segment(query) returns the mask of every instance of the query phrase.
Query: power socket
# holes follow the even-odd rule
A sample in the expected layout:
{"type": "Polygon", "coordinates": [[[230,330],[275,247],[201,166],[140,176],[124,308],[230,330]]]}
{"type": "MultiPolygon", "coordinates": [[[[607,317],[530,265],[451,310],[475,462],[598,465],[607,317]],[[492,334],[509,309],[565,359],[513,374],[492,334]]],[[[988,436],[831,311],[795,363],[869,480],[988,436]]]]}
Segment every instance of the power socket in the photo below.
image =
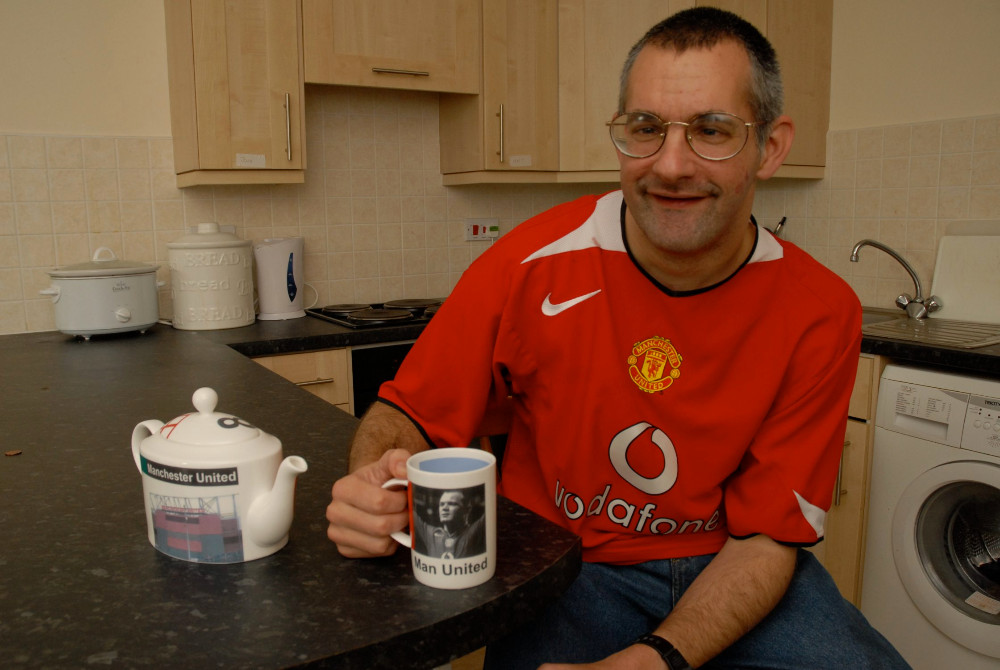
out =
{"type": "Polygon", "coordinates": [[[499,218],[470,218],[465,220],[465,241],[477,241],[492,240],[499,236],[499,218]]]}

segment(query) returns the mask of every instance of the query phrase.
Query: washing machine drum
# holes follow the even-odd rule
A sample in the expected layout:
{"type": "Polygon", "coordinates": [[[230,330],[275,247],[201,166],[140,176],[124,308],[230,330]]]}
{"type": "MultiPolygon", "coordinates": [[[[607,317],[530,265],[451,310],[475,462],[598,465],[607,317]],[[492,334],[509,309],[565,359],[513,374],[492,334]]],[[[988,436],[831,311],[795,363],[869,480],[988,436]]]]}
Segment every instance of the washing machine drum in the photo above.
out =
{"type": "Polygon", "coordinates": [[[925,472],[908,486],[900,500],[893,517],[893,554],[898,573],[911,599],[925,617],[942,632],[967,648],[1000,659],[1000,467],[985,462],[963,461],[943,464],[925,472]]]}

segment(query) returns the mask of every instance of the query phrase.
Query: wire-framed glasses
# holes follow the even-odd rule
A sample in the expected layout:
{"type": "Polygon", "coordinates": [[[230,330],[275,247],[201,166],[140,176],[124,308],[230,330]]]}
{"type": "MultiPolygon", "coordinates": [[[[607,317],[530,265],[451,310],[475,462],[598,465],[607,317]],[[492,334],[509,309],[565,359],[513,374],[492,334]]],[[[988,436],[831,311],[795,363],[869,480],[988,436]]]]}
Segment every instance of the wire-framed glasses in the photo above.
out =
{"type": "Polygon", "coordinates": [[[735,157],[747,143],[750,128],[759,123],[746,121],[732,114],[721,112],[711,112],[697,115],[686,121],[664,121],[650,112],[627,112],[617,116],[608,124],[612,141],[619,151],[627,156],[635,158],[646,158],[656,153],[663,144],[670,125],[683,126],[688,145],[699,156],[708,160],[719,161],[735,157]]]}

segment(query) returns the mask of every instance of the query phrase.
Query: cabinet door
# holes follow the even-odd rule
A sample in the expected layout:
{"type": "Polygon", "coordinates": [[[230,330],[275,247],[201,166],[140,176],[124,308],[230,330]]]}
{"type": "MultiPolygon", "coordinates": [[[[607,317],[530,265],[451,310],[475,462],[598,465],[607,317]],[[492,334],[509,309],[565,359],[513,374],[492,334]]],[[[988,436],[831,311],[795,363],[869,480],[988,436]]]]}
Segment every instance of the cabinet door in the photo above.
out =
{"type": "Polygon", "coordinates": [[[496,170],[558,171],[558,10],[556,0],[483,0],[483,91],[481,96],[443,96],[441,100],[441,167],[443,173],[496,170]]]}
{"type": "Polygon", "coordinates": [[[629,0],[627,10],[619,0],[559,0],[559,99],[560,171],[589,171],[618,170],[618,161],[606,125],[617,110],[621,69],[631,48],[652,26],[676,12],[692,6],[692,0],[629,0]]]}
{"type": "Polygon", "coordinates": [[[349,357],[347,349],[332,349],[319,351],[255,358],[255,362],[299,386],[329,403],[351,413],[349,357]]]}
{"type": "Polygon", "coordinates": [[[301,19],[299,0],[165,0],[172,125],[175,163],[179,186],[203,183],[238,183],[301,182],[305,164],[302,138],[304,120],[300,41],[301,19]]]}
{"type": "MultiPolygon", "coordinates": [[[[826,158],[826,139],[829,123],[831,58],[832,46],[832,0],[767,0],[767,35],[778,55],[782,70],[785,98],[785,111],[793,120],[796,126],[796,134],[792,148],[782,168],[787,176],[796,176],[794,169],[823,168],[826,158]]],[[[821,170],[813,176],[822,176],[821,170]]]]}
{"type": "Polygon", "coordinates": [[[467,93],[480,93],[480,8],[478,0],[303,0],[304,30],[305,78],[306,82],[467,93]]]}
{"type": "Polygon", "coordinates": [[[865,513],[867,502],[867,459],[870,424],[849,418],[847,428],[837,488],[834,493],[834,500],[826,520],[826,533],[823,561],[843,596],[854,604],[860,604],[861,573],[863,569],[863,540],[865,528],[865,513]]]}

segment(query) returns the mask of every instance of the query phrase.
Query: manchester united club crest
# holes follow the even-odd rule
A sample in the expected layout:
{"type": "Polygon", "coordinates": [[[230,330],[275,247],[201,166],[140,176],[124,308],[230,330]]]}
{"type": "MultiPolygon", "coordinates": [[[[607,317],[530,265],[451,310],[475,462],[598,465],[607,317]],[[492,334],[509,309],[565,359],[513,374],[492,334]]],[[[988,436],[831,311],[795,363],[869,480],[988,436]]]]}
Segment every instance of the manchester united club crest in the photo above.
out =
{"type": "Polygon", "coordinates": [[[636,343],[627,359],[629,377],[642,390],[649,393],[662,391],[669,387],[680,375],[679,367],[682,361],[682,357],[668,339],[656,336],[636,343]]]}

